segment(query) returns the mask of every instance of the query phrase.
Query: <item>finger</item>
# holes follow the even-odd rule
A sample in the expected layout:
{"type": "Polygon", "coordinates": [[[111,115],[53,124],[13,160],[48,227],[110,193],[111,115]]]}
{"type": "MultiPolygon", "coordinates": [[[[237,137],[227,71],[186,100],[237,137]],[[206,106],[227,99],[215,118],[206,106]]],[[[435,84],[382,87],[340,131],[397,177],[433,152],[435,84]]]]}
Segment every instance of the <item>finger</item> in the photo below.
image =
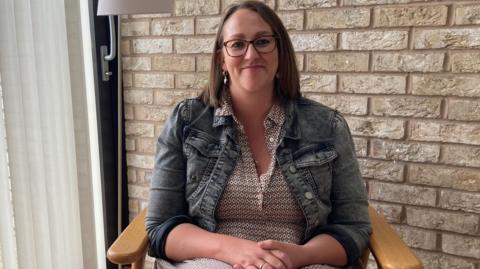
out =
{"type": "Polygon", "coordinates": [[[238,264],[234,264],[233,269],[245,269],[242,265],[238,264]]]}
{"type": "Polygon", "coordinates": [[[282,260],[276,257],[273,253],[270,253],[262,258],[267,263],[261,268],[264,269],[285,269],[286,267],[286,266],[282,260]]]}
{"type": "Polygon", "coordinates": [[[279,248],[278,247],[278,241],[272,240],[266,240],[258,242],[258,245],[263,249],[270,250],[279,248]]]}
{"type": "Polygon", "coordinates": [[[293,263],[289,256],[284,252],[279,250],[271,250],[271,253],[276,257],[282,261],[286,268],[293,268],[293,263]]]}
{"type": "Polygon", "coordinates": [[[274,269],[276,268],[271,265],[265,262],[265,263],[261,265],[258,267],[256,268],[263,269],[274,269]]]}

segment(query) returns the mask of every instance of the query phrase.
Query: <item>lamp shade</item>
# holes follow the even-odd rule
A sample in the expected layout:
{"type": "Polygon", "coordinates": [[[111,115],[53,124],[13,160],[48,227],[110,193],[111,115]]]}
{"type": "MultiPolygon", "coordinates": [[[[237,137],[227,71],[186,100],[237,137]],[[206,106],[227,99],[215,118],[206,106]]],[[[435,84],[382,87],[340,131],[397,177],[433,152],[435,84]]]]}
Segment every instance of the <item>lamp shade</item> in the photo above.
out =
{"type": "Polygon", "coordinates": [[[174,0],[99,0],[98,5],[97,15],[109,15],[132,14],[162,13],[172,13],[174,9],[174,0]]]}

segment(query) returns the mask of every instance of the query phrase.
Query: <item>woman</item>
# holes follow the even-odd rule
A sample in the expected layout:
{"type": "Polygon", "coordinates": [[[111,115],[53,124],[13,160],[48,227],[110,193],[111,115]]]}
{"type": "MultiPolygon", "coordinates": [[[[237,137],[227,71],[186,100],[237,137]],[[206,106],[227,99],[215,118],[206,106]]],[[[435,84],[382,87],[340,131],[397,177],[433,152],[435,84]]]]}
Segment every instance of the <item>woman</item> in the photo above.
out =
{"type": "Polygon", "coordinates": [[[274,12],[262,2],[250,1],[229,8],[218,30],[212,61],[210,85],[199,98],[186,100],[177,105],[159,137],[146,221],[150,244],[150,255],[160,258],[156,263],[157,268],[208,268],[265,269],[302,268],[329,268],[355,264],[368,241],[370,230],[365,189],[359,173],[352,140],[345,119],[335,111],[300,96],[299,77],[293,49],[286,30],[274,12]]]}

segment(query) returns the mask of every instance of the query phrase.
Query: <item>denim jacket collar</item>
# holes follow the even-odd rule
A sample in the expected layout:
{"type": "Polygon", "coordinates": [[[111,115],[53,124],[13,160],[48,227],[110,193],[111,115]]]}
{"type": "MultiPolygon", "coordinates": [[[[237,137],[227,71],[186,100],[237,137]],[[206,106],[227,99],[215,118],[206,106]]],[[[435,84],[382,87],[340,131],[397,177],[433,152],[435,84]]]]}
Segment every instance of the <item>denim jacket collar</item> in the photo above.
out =
{"type": "MultiPolygon", "coordinates": [[[[285,138],[293,139],[297,140],[301,138],[300,134],[299,127],[296,120],[296,114],[297,106],[295,100],[289,100],[284,103],[285,109],[285,122],[284,127],[286,131],[285,134],[285,138]]],[[[213,120],[213,127],[218,127],[222,125],[233,126],[235,121],[231,115],[218,115],[215,113],[213,120]]]]}
{"type": "Polygon", "coordinates": [[[297,140],[301,138],[299,129],[300,129],[297,123],[296,114],[297,116],[296,110],[297,112],[297,105],[295,101],[293,100],[288,100],[285,105],[285,130],[286,130],[285,134],[285,138],[288,138],[297,140]]]}

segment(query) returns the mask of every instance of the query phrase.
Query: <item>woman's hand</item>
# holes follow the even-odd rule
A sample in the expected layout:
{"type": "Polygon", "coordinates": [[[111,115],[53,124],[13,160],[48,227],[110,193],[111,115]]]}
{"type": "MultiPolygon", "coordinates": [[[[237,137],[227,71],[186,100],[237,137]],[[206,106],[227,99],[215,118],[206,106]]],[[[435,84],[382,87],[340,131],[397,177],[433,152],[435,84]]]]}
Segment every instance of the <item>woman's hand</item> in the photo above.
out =
{"type": "Polygon", "coordinates": [[[281,253],[281,251],[274,250],[272,251],[264,249],[258,244],[253,241],[229,237],[222,244],[218,259],[233,264],[233,269],[290,269],[290,263],[286,255],[281,253]]]}
{"type": "Polygon", "coordinates": [[[290,261],[287,265],[288,269],[292,268],[295,269],[314,264],[326,264],[334,266],[341,267],[347,264],[347,255],[345,250],[341,244],[333,237],[327,234],[322,234],[315,236],[303,245],[299,245],[273,240],[266,240],[257,243],[262,249],[272,251],[272,253],[277,253],[274,251],[279,251],[286,254],[287,258],[281,260],[290,261]]]}
{"type": "Polygon", "coordinates": [[[266,241],[261,241],[257,243],[262,249],[267,250],[282,260],[283,260],[287,267],[287,269],[294,269],[299,268],[306,265],[302,260],[303,255],[303,246],[295,244],[273,240],[264,240],[266,241]]]}

